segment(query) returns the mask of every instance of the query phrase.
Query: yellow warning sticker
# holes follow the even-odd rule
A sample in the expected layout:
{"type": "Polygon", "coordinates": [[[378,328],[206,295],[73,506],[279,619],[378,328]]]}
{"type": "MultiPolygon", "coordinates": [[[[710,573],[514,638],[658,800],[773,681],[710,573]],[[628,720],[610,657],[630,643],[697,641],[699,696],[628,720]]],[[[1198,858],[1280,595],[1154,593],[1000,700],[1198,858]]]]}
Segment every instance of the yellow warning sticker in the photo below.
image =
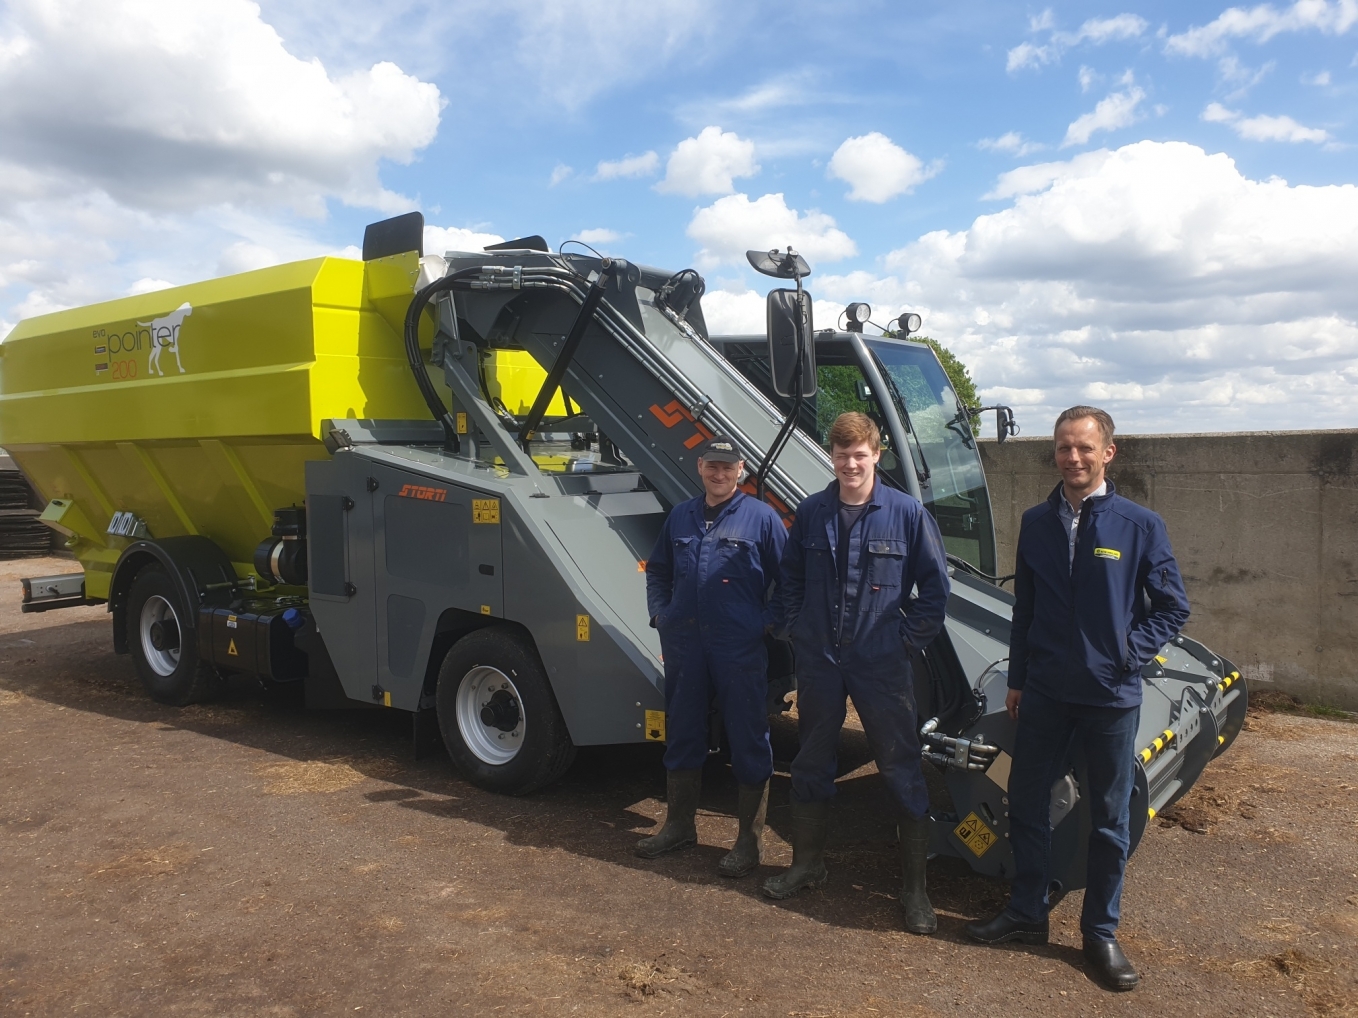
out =
{"type": "Polygon", "coordinates": [[[954,833],[972,853],[979,858],[985,854],[994,844],[997,839],[995,832],[988,827],[975,812],[972,812],[954,829],[954,833]]]}
{"type": "Polygon", "coordinates": [[[235,643],[233,638],[229,642],[227,653],[231,656],[239,656],[235,643]]]}
{"type": "Polygon", "coordinates": [[[480,606],[480,613],[487,616],[491,615],[491,606],[484,604],[480,606]]]}
{"type": "Polygon", "coordinates": [[[238,628],[238,617],[235,615],[227,615],[226,626],[232,629],[238,628]]]}
{"type": "Polygon", "coordinates": [[[467,414],[464,412],[458,412],[456,415],[455,427],[458,434],[466,434],[468,430],[467,419],[467,414]]]}
{"type": "Polygon", "coordinates": [[[500,499],[472,499],[473,524],[500,524],[500,499]]]}
{"type": "Polygon", "coordinates": [[[647,741],[666,741],[666,719],[665,712],[656,710],[645,710],[645,737],[647,741]]]}
{"type": "Polygon", "coordinates": [[[590,616],[586,614],[578,614],[576,620],[576,636],[578,642],[589,642],[590,638],[590,616]]]}
{"type": "Polygon", "coordinates": [[[1107,548],[1096,547],[1094,550],[1094,556],[1113,560],[1120,560],[1121,554],[1119,550],[1107,548]]]}
{"type": "Polygon", "coordinates": [[[392,705],[391,691],[383,691],[383,705],[386,707],[391,707],[392,705]]]}

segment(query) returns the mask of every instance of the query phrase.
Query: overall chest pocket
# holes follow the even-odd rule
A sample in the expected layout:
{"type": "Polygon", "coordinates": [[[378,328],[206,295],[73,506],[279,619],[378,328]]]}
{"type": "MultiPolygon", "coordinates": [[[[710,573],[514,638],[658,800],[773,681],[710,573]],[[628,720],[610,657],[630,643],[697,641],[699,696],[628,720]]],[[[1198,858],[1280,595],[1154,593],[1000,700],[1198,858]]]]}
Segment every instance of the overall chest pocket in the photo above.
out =
{"type": "Polygon", "coordinates": [[[763,574],[755,541],[746,538],[722,536],[718,539],[711,564],[711,574],[723,578],[723,582],[739,581],[743,582],[763,574]]]}
{"type": "Polygon", "coordinates": [[[698,546],[698,538],[688,536],[686,537],[675,537],[672,541],[672,553],[675,578],[691,574],[695,569],[698,546]]]}
{"type": "Polygon", "coordinates": [[[866,546],[867,572],[867,582],[874,587],[897,587],[901,586],[906,554],[906,545],[904,541],[889,539],[869,539],[866,546]]]}

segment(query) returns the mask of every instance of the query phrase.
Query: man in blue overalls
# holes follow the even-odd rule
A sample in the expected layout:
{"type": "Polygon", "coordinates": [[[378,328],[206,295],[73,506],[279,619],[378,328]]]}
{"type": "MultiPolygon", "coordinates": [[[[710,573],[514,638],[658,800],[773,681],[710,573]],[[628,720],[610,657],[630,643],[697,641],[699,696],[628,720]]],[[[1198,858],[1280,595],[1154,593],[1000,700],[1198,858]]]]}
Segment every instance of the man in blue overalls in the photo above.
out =
{"type": "Polygon", "coordinates": [[[718,435],[699,448],[698,470],[705,494],[679,504],[671,512],[646,565],[648,606],[652,625],[659,630],[665,664],[667,817],[660,832],[637,843],[635,854],[648,859],[697,844],[696,820],[703,764],[708,754],[709,714],[714,698],[725,725],[738,792],[739,831],[734,847],[719,863],[720,874],[739,878],[760,864],[768,785],[773,769],[767,709],[767,654],[763,638],[775,623],[773,595],[787,528],[770,506],[737,490],[745,465],[733,441],[718,435]]]}
{"type": "Polygon", "coordinates": [[[880,430],[862,413],[840,414],[828,435],[836,481],[801,503],[782,558],[781,634],[792,638],[797,676],[800,749],[791,766],[793,863],[789,870],[764,882],[762,890],[771,898],[787,898],[805,887],[821,887],[829,877],[824,861],[830,801],[835,793],[837,744],[846,714],[846,696],[852,696],[879,771],[905,814],[900,826],[903,872],[902,907],[907,931],[932,934],[938,925],[926,892],[925,870],[928,848],[928,796],[922,769],[909,651],[925,649],[943,626],[949,589],[946,555],[937,524],[917,499],[882,484],[875,471],[880,454],[880,430]]]}

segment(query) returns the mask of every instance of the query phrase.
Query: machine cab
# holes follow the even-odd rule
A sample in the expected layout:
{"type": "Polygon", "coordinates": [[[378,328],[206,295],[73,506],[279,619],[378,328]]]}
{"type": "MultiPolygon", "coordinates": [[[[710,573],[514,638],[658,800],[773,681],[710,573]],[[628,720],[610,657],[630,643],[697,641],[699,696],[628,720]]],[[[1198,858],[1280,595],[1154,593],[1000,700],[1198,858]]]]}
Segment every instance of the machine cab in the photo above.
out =
{"type": "MultiPolygon", "coordinates": [[[[879,468],[896,487],[913,492],[917,481],[920,498],[939,524],[947,551],[993,577],[997,572],[993,517],[971,419],[954,392],[950,380],[933,350],[922,342],[827,330],[814,333],[817,394],[801,403],[799,428],[824,446],[835,417],[851,409],[867,413],[881,428],[883,449],[879,468]]],[[[792,400],[774,392],[765,335],[713,336],[710,342],[784,413],[791,412],[792,400]]]]}

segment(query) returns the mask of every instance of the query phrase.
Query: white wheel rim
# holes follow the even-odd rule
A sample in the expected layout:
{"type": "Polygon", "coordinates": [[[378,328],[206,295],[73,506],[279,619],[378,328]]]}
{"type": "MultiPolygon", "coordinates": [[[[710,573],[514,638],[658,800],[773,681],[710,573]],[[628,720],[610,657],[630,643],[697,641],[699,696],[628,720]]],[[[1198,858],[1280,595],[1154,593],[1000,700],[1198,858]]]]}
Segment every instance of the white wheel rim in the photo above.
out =
{"type": "Polygon", "coordinates": [[[525,726],[521,697],[511,678],[494,667],[481,665],[473,668],[462,678],[458,688],[456,700],[456,714],[458,726],[463,742],[477,759],[489,765],[498,766],[506,764],[515,758],[523,745],[525,726]],[[483,721],[481,711],[492,704],[492,699],[498,693],[506,694],[518,712],[517,725],[508,731],[483,721]]]}
{"type": "Polygon", "coordinates": [[[178,632],[182,633],[177,616],[171,604],[164,598],[158,595],[153,595],[145,602],[141,611],[139,626],[140,639],[144,657],[154,672],[161,676],[169,676],[177,669],[180,659],[180,650],[178,646],[172,649],[157,649],[152,642],[152,626],[157,623],[172,622],[178,632]]]}

